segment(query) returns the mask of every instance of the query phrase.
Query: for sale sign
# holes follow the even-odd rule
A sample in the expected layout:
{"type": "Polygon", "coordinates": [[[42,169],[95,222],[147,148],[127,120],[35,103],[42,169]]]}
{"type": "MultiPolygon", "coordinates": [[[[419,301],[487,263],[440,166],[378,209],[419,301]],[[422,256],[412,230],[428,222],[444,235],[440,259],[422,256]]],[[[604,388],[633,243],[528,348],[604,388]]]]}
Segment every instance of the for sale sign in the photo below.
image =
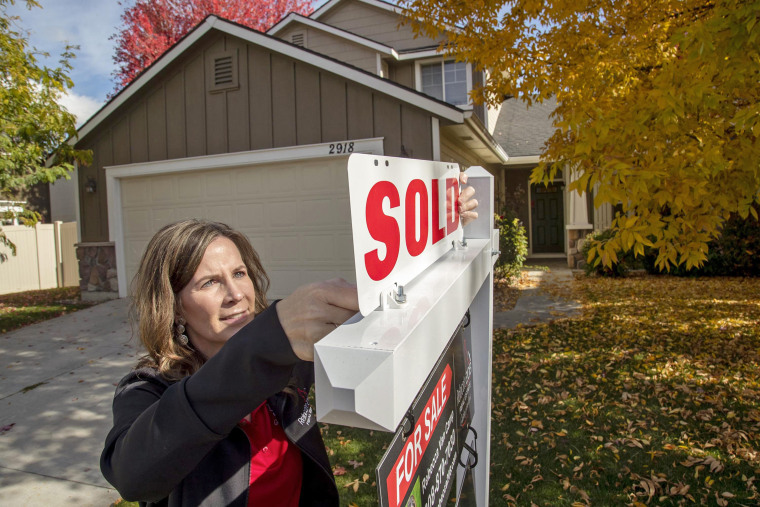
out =
{"type": "Polygon", "coordinates": [[[380,485],[381,505],[392,507],[429,507],[446,504],[454,476],[456,464],[456,439],[454,409],[454,400],[451,392],[453,372],[451,361],[443,361],[432,375],[435,380],[427,392],[424,407],[417,416],[412,430],[404,439],[403,433],[397,435],[378,469],[378,481],[380,485]]]}
{"type": "Polygon", "coordinates": [[[459,168],[457,164],[359,154],[351,154],[348,163],[348,175],[357,285],[361,314],[367,315],[379,306],[381,297],[398,285],[405,285],[450,249],[454,239],[460,239],[459,216],[456,203],[459,196],[459,168]]]}
{"type": "Polygon", "coordinates": [[[472,369],[470,359],[469,328],[461,328],[457,331],[410,409],[408,419],[401,426],[376,470],[381,507],[445,507],[458,490],[453,488],[456,477],[456,467],[464,442],[462,429],[469,428],[472,414],[471,387],[472,369]]]}

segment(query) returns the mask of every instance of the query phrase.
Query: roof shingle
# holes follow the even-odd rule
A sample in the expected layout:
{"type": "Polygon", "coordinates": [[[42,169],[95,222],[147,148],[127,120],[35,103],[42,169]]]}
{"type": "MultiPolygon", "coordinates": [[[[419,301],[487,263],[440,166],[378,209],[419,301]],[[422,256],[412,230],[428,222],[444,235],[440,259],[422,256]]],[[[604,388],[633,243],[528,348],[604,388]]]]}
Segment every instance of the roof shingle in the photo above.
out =
{"type": "Polygon", "coordinates": [[[530,108],[522,100],[511,98],[503,102],[493,134],[494,139],[502,146],[510,157],[537,156],[541,154],[544,144],[554,132],[550,115],[556,107],[556,100],[552,98],[540,103],[534,102],[530,108]]]}

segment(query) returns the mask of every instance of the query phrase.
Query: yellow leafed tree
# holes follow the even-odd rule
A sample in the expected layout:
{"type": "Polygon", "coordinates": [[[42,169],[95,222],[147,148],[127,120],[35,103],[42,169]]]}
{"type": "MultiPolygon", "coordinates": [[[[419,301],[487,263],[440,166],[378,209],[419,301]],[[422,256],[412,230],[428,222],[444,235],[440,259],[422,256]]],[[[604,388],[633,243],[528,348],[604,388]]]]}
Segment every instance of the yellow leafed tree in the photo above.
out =
{"type": "Polygon", "coordinates": [[[505,95],[514,95],[529,103],[555,96],[558,104],[553,116],[556,131],[545,146],[541,164],[532,175],[533,182],[549,181],[558,167],[577,168],[581,177],[570,185],[571,190],[584,191],[599,184],[594,204],[610,203],[623,209],[613,222],[613,238],[590,248],[590,257],[607,265],[617,261],[617,253],[631,250],[640,256],[647,245],[657,250],[656,264],[661,270],[684,264],[689,270],[706,260],[707,245],[731,213],[758,218],[753,204],[760,200],[760,0],[575,0],[519,1],[405,0],[404,5],[416,31],[432,36],[446,30],[451,35],[442,50],[491,73],[484,86],[473,91],[473,100],[499,104],[505,95]]]}

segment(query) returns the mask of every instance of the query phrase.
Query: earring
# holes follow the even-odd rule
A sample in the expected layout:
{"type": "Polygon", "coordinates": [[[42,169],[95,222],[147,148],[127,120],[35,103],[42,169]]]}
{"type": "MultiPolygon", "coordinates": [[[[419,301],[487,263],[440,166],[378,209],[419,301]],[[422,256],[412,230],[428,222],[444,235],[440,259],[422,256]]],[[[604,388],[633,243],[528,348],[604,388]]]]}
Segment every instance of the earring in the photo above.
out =
{"type": "Polygon", "coordinates": [[[184,319],[180,318],[177,323],[176,326],[177,339],[182,346],[187,346],[189,341],[188,337],[185,333],[184,319]]]}

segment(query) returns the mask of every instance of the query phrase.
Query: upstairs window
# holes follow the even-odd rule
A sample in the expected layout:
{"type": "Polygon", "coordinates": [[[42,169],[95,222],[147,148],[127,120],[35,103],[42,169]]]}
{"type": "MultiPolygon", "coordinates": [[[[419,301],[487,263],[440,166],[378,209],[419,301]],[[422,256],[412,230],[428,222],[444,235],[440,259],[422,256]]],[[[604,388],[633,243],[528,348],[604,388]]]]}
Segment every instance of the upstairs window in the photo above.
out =
{"type": "Polygon", "coordinates": [[[454,105],[465,105],[469,104],[468,93],[467,64],[465,62],[445,61],[439,61],[434,63],[424,64],[420,64],[421,91],[426,94],[454,105]]]}

